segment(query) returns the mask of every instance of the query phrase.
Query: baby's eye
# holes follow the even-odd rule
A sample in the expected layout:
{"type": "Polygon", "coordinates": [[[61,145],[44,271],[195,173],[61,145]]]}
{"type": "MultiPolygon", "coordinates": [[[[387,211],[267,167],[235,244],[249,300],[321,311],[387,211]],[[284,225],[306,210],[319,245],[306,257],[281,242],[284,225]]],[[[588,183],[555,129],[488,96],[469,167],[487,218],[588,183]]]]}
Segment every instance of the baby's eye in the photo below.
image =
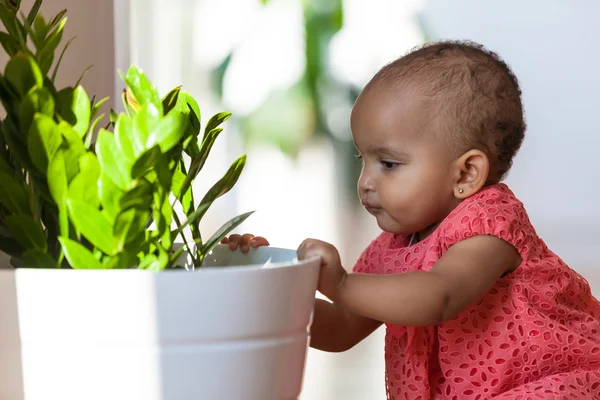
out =
{"type": "Polygon", "coordinates": [[[362,159],[363,158],[361,154],[355,154],[355,158],[360,159],[362,159]]]}
{"type": "Polygon", "coordinates": [[[395,168],[400,165],[400,164],[401,163],[389,161],[383,160],[382,159],[381,164],[385,169],[391,170],[395,168]]]}

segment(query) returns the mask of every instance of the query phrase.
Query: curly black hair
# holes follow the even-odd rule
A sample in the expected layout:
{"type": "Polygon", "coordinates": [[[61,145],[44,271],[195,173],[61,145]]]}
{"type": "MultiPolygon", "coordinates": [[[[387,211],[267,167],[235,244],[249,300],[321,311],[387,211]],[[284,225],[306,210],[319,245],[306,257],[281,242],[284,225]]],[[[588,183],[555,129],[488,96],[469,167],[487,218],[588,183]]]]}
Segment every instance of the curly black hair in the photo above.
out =
{"type": "Polygon", "coordinates": [[[410,88],[436,100],[432,118],[441,123],[444,136],[449,139],[449,148],[462,152],[475,148],[485,151],[490,161],[490,171],[488,184],[496,183],[502,180],[512,166],[512,160],[522,144],[526,127],[520,88],[516,77],[508,65],[495,53],[476,43],[468,41],[443,41],[426,44],[416,48],[382,68],[367,85],[366,89],[378,86],[389,88],[410,88]]]}

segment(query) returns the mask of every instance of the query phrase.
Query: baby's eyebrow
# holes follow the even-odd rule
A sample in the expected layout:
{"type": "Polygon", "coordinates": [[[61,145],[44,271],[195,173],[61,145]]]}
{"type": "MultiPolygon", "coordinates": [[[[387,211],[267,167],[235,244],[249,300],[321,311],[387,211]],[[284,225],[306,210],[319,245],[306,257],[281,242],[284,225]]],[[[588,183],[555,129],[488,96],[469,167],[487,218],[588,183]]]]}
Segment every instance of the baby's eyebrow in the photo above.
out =
{"type": "Polygon", "coordinates": [[[408,157],[407,153],[404,152],[400,150],[394,149],[388,146],[383,145],[385,146],[372,146],[369,148],[369,152],[373,154],[382,155],[393,157],[402,158],[406,158],[408,157]]]}

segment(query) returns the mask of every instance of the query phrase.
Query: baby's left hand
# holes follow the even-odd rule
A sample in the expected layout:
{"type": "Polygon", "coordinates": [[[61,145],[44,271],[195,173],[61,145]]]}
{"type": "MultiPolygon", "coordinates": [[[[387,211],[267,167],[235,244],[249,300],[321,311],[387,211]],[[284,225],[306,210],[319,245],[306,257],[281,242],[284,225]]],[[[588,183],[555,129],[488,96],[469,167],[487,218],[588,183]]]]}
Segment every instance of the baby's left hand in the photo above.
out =
{"type": "Polygon", "coordinates": [[[300,246],[297,251],[299,260],[305,259],[316,256],[321,256],[321,267],[318,288],[319,291],[333,301],[335,301],[337,291],[340,285],[346,277],[347,273],[342,266],[339,254],[336,248],[330,244],[314,239],[306,239],[300,246]]]}

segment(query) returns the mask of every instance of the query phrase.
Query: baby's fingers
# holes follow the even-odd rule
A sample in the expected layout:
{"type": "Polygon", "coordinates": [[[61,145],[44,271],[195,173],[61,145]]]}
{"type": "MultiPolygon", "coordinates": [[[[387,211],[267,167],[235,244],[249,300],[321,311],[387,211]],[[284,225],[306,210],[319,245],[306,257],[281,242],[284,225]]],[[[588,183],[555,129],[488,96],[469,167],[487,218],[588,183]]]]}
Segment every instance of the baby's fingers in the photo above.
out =
{"type": "Polygon", "coordinates": [[[269,246],[269,243],[267,239],[263,237],[256,237],[251,234],[238,235],[240,234],[232,234],[231,236],[223,238],[221,241],[221,244],[227,244],[231,250],[235,250],[239,248],[243,253],[247,253],[251,248],[255,248],[263,246],[269,246]]]}
{"type": "Polygon", "coordinates": [[[323,243],[317,240],[311,239],[305,239],[299,247],[297,251],[298,259],[301,260],[317,256],[323,257],[323,243]]]}
{"type": "Polygon", "coordinates": [[[254,239],[254,235],[250,234],[245,234],[241,236],[239,243],[239,247],[242,253],[247,253],[249,250],[251,245],[251,241],[254,239]]]}
{"type": "Polygon", "coordinates": [[[239,246],[241,236],[238,234],[232,234],[231,236],[223,238],[224,239],[220,242],[223,244],[228,244],[229,249],[232,250],[236,250],[239,246]]]}
{"type": "Polygon", "coordinates": [[[262,237],[255,237],[250,241],[251,247],[255,248],[263,246],[269,246],[270,244],[266,238],[262,237]]]}

